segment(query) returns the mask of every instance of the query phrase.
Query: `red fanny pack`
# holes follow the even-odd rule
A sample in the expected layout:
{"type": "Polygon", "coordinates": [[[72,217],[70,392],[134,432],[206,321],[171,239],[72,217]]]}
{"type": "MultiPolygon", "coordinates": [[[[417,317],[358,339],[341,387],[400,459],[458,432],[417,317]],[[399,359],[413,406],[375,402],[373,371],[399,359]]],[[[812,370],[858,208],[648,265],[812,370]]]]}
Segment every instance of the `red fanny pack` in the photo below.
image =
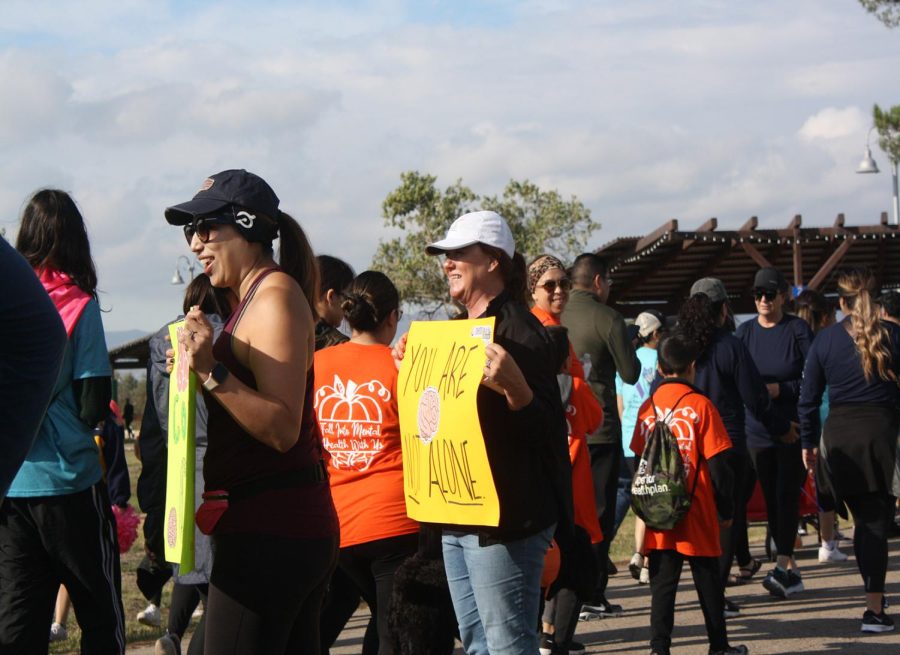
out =
{"type": "Polygon", "coordinates": [[[317,483],[327,482],[328,478],[325,462],[320,460],[314,464],[298,470],[283,472],[257,480],[241,484],[235,487],[231,491],[223,490],[208,491],[202,494],[203,501],[197,510],[195,518],[197,527],[203,534],[211,535],[218,523],[229,507],[229,499],[237,502],[269,490],[284,489],[317,483]]]}
{"type": "Polygon", "coordinates": [[[217,491],[203,492],[202,497],[203,501],[197,510],[195,519],[197,527],[203,534],[208,535],[212,534],[217,524],[228,508],[228,491],[218,490],[217,491]]]}

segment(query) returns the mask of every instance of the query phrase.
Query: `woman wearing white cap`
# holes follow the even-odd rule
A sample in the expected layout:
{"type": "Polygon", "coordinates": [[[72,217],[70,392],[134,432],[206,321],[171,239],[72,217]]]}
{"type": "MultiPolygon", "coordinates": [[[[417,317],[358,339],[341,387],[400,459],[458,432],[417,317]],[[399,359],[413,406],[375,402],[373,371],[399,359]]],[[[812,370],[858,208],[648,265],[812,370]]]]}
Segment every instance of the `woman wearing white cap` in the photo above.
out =
{"type": "MultiPolygon", "coordinates": [[[[537,626],[542,562],[558,522],[557,540],[564,544],[572,529],[571,481],[564,416],[553,367],[553,348],[543,328],[525,305],[525,269],[523,257],[516,253],[512,234],[504,219],[493,211],[479,211],[463,215],[453,223],[444,239],[428,246],[427,253],[444,255],[443,268],[448,280],[450,296],[465,308],[465,317],[496,317],[494,343],[487,345],[483,382],[477,397],[479,419],[500,504],[500,518],[498,527],[443,526],[443,550],[445,566],[463,645],[468,655],[513,655],[538,653],[537,626]]],[[[568,574],[564,559],[562,576],[568,574]]]]}

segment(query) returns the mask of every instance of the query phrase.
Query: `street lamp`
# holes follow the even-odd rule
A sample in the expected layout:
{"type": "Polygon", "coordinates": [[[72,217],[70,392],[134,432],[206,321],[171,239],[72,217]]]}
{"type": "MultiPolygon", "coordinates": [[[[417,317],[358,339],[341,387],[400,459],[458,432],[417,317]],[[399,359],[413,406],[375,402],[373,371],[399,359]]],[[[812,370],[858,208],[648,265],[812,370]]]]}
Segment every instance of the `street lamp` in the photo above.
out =
{"type": "MultiPolygon", "coordinates": [[[[892,171],[892,212],[894,225],[900,225],[900,200],[898,200],[898,161],[889,158],[892,171]]],[[[873,125],[867,133],[865,154],[856,171],[859,174],[876,174],[880,172],[876,163],[872,157],[869,141],[872,131],[876,129],[873,125]]]]}
{"type": "Polygon", "coordinates": [[[193,280],[195,275],[195,271],[199,271],[200,267],[199,262],[193,261],[184,255],[179,255],[176,264],[175,271],[171,280],[171,284],[176,285],[180,285],[184,284],[184,279],[180,272],[181,263],[183,262],[189,274],[191,280],[193,280]]]}

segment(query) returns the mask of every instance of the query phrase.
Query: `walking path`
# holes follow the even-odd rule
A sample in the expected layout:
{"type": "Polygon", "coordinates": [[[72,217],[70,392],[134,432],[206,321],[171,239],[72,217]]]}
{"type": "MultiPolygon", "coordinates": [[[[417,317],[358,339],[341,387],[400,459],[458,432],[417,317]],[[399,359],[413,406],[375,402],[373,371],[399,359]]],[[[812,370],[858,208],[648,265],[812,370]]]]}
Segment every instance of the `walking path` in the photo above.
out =
{"type": "MultiPolygon", "coordinates": [[[[746,643],[753,655],[781,655],[797,653],[841,653],[845,655],[900,655],[900,625],[894,633],[866,634],[859,632],[863,610],[862,585],[853,556],[842,564],[818,564],[814,537],[805,537],[805,546],[797,555],[806,591],[788,600],[775,600],[760,585],[762,578],[769,565],[765,565],[752,583],[727,589],[727,596],[742,607],[741,616],[728,621],[729,639],[732,644],[746,643]]],[[[586,644],[586,655],[613,653],[624,655],[644,655],[648,652],[649,588],[633,582],[623,563],[619,574],[611,578],[607,596],[611,602],[623,605],[625,612],[622,617],[579,622],[576,639],[586,644]]],[[[707,655],[707,641],[697,597],[692,586],[689,568],[685,567],[678,596],[673,651],[677,655],[707,655]]],[[[353,616],[330,655],[359,655],[362,636],[369,615],[368,610],[362,609],[353,616]]],[[[900,624],[900,539],[891,539],[887,594],[894,607],[888,611],[900,624]]],[[[128,649],[129,655],[153,655],[153,646],[145,644],[128,649]]],[[[848,553],[853,546],[843,541],[842,548],[848,553]]]]}

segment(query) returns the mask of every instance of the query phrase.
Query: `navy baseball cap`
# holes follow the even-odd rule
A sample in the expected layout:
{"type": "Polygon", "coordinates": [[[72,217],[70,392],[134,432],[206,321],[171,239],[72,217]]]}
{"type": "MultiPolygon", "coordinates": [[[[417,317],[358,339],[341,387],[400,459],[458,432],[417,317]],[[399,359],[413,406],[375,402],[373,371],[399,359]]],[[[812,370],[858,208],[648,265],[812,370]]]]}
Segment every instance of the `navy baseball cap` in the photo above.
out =
{"type": "Polygon", "coordinates": [[[774,267],[763,267],[756,273],[754,281],[754,290],[780,293],[788,290],[788,284],[782,273],[774,267]]]}
{"type": "Polygon", "coordinates": [[[216,214],[229,207],[237,207],[262,214],[274,222],[278,215],[279,199],[269,185],[260,177],[243,169],[230,169],[212,175],[205,179],[192,200],[165,208],[165,217],[167,222],[173,225],[189,225],[197,218],[216,214]]]}

